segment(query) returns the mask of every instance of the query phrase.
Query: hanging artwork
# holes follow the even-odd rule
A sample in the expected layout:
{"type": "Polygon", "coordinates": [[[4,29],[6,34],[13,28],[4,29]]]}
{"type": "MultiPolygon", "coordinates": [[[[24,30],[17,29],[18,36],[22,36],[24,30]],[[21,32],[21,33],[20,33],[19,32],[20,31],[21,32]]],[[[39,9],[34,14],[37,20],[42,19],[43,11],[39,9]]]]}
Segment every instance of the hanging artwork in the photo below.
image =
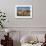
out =
{"type": "Polygon", "coordinates": [[[32,18],[32,5],[16,5],[15,8],[15,17],[18,18],[32,18]]]}

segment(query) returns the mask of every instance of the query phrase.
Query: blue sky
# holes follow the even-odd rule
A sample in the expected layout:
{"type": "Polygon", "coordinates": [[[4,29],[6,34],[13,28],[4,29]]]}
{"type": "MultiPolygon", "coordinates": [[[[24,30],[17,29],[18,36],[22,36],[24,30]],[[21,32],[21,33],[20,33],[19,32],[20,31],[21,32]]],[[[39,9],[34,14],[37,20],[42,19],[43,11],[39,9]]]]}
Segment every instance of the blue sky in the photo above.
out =
{"type": "Polygon", "coordinates": [[[30,10],[30,7],[17,7],[17,10],[30,10]]]}

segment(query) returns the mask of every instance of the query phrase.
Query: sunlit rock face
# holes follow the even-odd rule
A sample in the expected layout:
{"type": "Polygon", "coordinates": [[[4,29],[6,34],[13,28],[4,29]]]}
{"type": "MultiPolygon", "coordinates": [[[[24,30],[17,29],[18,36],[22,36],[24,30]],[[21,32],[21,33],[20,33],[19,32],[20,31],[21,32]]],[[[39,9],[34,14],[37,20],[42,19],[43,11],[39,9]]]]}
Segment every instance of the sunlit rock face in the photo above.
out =
{"type": "Polygon", "coordinates": [[[21,11],[17,11],[17,15],[20,16],[30,16],[30,11],[28,10],[19,10],[21,11]]]}

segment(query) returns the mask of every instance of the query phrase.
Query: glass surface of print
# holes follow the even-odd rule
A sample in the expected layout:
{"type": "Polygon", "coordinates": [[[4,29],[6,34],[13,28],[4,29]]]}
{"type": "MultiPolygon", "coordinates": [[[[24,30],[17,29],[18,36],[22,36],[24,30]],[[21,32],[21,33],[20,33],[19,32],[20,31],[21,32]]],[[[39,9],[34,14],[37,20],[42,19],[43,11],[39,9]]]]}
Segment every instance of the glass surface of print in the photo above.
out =
{"type": "Polygon", "coordinates": [[[15,17],[18,18],[32,18],[32,5],[16,5],[15,10],[15,17]]]}

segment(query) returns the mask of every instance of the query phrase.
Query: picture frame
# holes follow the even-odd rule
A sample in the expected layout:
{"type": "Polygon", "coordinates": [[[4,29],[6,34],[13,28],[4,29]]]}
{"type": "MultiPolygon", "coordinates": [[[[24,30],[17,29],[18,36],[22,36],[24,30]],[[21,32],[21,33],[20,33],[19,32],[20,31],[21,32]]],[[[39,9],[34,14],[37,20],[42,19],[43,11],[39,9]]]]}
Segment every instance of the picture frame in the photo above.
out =
{"type": "Polygon", "coordinates": [[[15,8],[15,18],[32,18],[32,5],[16,5],[15,8]]]}

